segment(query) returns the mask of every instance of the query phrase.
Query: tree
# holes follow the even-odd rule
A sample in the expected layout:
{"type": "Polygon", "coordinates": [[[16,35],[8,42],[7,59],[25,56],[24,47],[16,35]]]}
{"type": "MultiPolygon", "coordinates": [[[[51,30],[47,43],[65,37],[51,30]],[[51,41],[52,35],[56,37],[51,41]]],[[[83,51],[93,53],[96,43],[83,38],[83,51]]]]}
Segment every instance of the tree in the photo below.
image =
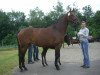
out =
{"type": "Polygon", "coordinates": [[[15,43],[15,41],[16,37],[15,37],[20,27],[28,25],[27,24],[26,20],[25,22],[25,17],[24,13],[20,12],[14,12],[16,11],[9,12],[5,13],[7,12],[0,11],[0,44],[4,43],[6,45],[13,43],[11,42],[15,43]],[[11,41],[10,39],[11,37],[11,41]],[[13,37],[13,38],[12,39],[12,37],[13,37]]]}
{"type": "Polygon", "coordinates": [[[7,17],[6,13],[1,10],[0,11],[0,44],[2,42],[2,38],[3,40],[5,36],[7,36],[8,33],[11,33],[11,30],[10,32],[11,28],[9,21],[10,21],[8,15],[7,17]]]}
{"type": "Polygon", "coordinates": [[[93,18],[94,20],[95,25],[94,23],[93,28],[95,28],[96,32],[97,35],[95,36],[100,37],[100,11],[97,11],[94,16],[93,18]]]}
{"type": "Polygon", "coordinates": [[[83,7],[83,15],[86,17],[83,19],[87,21],[88,18],[93,17],[93,13],[94,14],[90,5],[86,5],[88,6],[83,7]]]}
{"type": "Polygon", "coordinates": [[[21,26],[22,27],[27,26],[27,23],[25,19],[25,14],[23,12],[19,12],[11,11],[13,12],[8,12],[7,15],[9,16],[11,28],[12,28],[12,33],[17,33],[21,26]]]}
{"type": "Polygon", "coordinates": [[[58,2],[56,6],[53,7],[53,11],[50,11],[45,17],[44,15],[44,19],[43,19],[45,27],[47,27],[54,23],[58,20],[61,15],[62,17],[62,15],[64,12],[63,6],[61,2],[58,2]]]}
{"type": "Polygon", "coordinates": [[[37,6],[34,10],[30,10],[29,19],[29,24],[33,26],[34,27],[42,27],[43,23],[42,22],[43,16],[44,18],[44,12],[43,14],[42,10],[40,10],[37,6]]]}

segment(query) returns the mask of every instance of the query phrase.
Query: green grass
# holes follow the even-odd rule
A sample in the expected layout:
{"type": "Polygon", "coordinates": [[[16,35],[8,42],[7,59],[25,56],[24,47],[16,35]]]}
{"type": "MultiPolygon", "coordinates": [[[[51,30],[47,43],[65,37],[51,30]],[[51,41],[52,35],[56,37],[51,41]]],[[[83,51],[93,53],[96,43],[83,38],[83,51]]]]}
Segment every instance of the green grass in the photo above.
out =
{"type": "Polygon", "coordinates": [[[9,49],[7,50],[2,51],[4,50],[0,50],[0,75],[11,75],[11,72],[14,67],[18,65],[18,56],[17,52],[18,54],[17,50],[13,49],[14,50],[10,49],[12,50],[9,49]]]}
{"type": "MultiPolygon", "coordinates": [[[[17,47],[8,46],[4,47],[6,46],[2,47],[0,47],[0,75],[11,75],[13,69],[17,66],[18,66],[18,52],[17,47]]],[[[42,51],[42,48],[39,48],[39,53],[43,52],[42,51]]],[[[26,63],[27,61],[27,53],[26,55],[26,63]]]]}

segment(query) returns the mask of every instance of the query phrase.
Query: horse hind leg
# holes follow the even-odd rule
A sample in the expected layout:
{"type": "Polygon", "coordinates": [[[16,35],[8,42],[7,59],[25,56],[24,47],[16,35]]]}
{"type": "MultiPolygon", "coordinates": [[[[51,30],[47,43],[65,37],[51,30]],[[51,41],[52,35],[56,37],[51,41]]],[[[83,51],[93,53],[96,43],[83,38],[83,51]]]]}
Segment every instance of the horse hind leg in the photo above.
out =
{"type": "Polygon", "coordinates": [[[23,55],[19,54],[19,66],[21,73],[23,71],[22,64],[22,56],[23,55]]]}
{"type": "Polygon", "coordinates": [[[22,58],[22,67],[25,68],[23,69],[27,71],[28,70],[25,66],[25,53],[22,58]]]}
{"type": "Polygon", "coordinates": [[[43,48],[42,57],[42,65],[45,67],[46,64],[48,66],[46,59],[46,55],[48,48],[43,48]]]}
{"type": "Polygon", "coordinates": [[[25,62],[24,64],[25,60],[24,57],[25,59],[25,54],[27,49],[25,48],[21,48],[22,51],[20,53],[21,57],[22,67],[24,70],[28,70],[25,66],[25,62]]]}
{"type": "Polygon", "coordinates": [[[45,48],[44,51],[44,56],[45,64],[48,66],[46,59],[46,55],[48,48],[45,48]]]}
{"type": "Polygon", "coordinates": [[[45,67],[44,60],[44,55],[43,57],[44,53],[44,48],[41,54],[42,59],[42,63],[43,67],[45,67]]]}

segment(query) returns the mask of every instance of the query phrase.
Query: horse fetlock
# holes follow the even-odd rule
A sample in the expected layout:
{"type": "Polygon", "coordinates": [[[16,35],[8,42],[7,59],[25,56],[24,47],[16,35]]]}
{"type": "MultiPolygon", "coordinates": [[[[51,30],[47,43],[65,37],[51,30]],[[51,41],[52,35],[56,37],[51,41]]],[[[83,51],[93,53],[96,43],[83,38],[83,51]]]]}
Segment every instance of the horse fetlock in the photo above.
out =
{"type": "Polygon", "coordinates": [[[59,65],[61,65],[61,62],[59,62],[59,65]]]}
{"type": "Polygon", "coordinates": [[[24,71],[23,68],[20,68],[20,72],[23,72],[24,71]]]}
{"type": "Polygon", "coordinates": [[[29,70],[24,66],[23,65],[24,70],[28,71],[26,70],[29,70]]]}
{"type": "Polygon", "coordinates": [[[45,62],[46,66],[48,66],[47,62],[46,64],[45,62]]]}
{"type": "Polygon", "coordinates": [[[45,65],[46,64],[42,63],[43,67],[45,67],[45,65]]]}
{"type": "Polygon", "coordinates": [[[55,65],[56,69],[59,70],[60,70],[60,67],[57,65],[55,65]]]}

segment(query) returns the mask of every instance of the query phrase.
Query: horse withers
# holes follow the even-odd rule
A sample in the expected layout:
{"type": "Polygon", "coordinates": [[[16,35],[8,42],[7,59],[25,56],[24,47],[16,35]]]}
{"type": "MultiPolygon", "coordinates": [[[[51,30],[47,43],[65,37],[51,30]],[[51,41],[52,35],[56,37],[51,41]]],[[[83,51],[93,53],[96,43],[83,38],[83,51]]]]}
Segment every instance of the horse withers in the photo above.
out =
{"type": "Polygon", "coordinates": [[[46,53],[49,48],[54,49],[55,49],[55,66],[57,70],[60,70],[58,63],[60,62],[60,49],[62,45],[62,44],[64,41],[65,32],[66,32],[68,24],[71,23],[73,23],[73,26],[76,26],[78,21],[78,19],[75,14],[75,11],[74,10],[70,10],[69,12],[65,14],[61,17],[59,19],[57,22],[58,23],[53,24],[50,26],[46,28],[38,28],[28,27],[21,30],[20,31],[17,36],[18,40],[18,44],[19,60],[19,67],[21,71],[26,70],[27,70],[27,69],[24,62],[25,62],[25,54],[27,50],[27,48],[28,48],[30,44],[32,44],[36,45],[40,47],[43,47],[42,58],[42,62],[43,66],[47,65],[46,58],[46,53]]]}

